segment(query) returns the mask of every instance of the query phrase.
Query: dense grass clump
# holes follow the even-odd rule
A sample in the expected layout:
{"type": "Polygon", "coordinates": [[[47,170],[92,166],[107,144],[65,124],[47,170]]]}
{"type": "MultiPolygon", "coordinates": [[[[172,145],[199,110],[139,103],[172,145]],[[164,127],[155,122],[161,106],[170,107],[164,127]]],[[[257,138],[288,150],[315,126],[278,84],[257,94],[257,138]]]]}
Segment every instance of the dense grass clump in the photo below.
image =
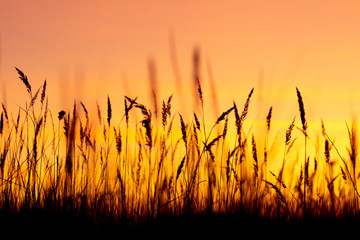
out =
{"type": "MultiPolygon", "coordinates": [[[[15,113],[9,113],[3,103],[0,120],[0,216],[16,216],[28,212],[50,214],[57,219],[67,215],[71,219],[82,219],[90,225],[100,226],[104,225],[141,226],[144,222],[176,216],[217,216],[221,219],[225,216],[240,216],[245,219],[254,218],[268,221],[295,222],[320,219],[357,219],[359,205],[357,157],[358,149],[357,131],[355,125],[348,127],[349,140],[348,157],[342,156],[331,138],[326,132],[324,122],[321,123],[322,134],[318,139],[315,153],[307,150],[312,147],[305,115],[305,106],[300,90],[296,87],[301,125],[296,129],[296,116],[290,121],[287,129],[279,134],[283,136],[280,154],[274,155],[270,136],[274,107],[269,108],[262,137],[258,137],[244,126],[251,107],[251,99],[255,90],[251,89],[241,109],[236,102],[229,106],[210,124],[204,117],[204,98],[198,71],[198,53],[194,52],[194,96],[199,107],[191,119],[184,118],[182,114],[172,109],[172,95],[162,102],[161,114],[146,106],[136,98],[124,97],[123,115],[118,119],[113,116],[113,109],[122,106],[112,106],[111,96],[107,96],[106,116],[101,114],[101,106],[97,105],[97,119],[92,119],[86,106],[81,102],[75,101],[72,111],[64,110],[52,112],[49,108],[45,82],[35,93],[26,75],[16,67],[30,100],[15,113]],[[301,141],[293,135],[298,131],[304,136],[304,145],[296,143],[301,141]],[[279,168],[270,167],[273,162],[281,163],[279,168]],[[297,159],[303,155],[303,162],[297,159]]],[[[157,94],[155,86],[152,90],[153,104],[157,110],[157,94]]],[[[152,61],[149,66],[153,83],[155,79],[152,61]]]]}

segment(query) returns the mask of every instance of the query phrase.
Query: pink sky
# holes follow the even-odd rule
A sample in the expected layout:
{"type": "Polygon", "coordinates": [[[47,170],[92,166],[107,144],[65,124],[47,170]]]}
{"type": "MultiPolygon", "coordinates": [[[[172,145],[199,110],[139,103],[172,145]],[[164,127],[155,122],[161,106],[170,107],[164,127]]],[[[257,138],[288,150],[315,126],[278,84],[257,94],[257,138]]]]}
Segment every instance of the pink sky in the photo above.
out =
{"type": "Polygon", "coordinates": [[[72,106],[74,96],[88,105],[95,105],[95,100],[105,104],[107,94],[122,107],[123,95],[138,96],[145,103],[148,99],[148,58],[155,60],[161,100],[175,92],[175,101],[188,103],[191,110],[191,91],[192,56],[194,45],[201,48],[201,74],[204,91],[207,97],[206,102],[210,102],[209,78],[207,72],[207,60],[211,64],[221,112],[226,110],[234,100],[241,106],[251,88],[255,87],[252,116],[264,118],[270,105],[274,105],[274,117],[289,122],[298,112],[295,87],[299,87],[304,99],[308,118],[315,121],[338,121],[345,127],[344,122],[351,119],[351,114],[359,112],[360,100],[359,90],[360,70],[360,1],[291,1],[287,0],[261,1],[216,1],[212,0],[194,1],[140,1],[83,1],[1,0],[0,6],[0,76],[2,95],[5,87],[7,107],[13,107],[24,102],[26,91],[17,76],[14,66],[24,71],[35,89],[41,86],[46,77],[51,95],[50,102],[59,108],[72,106]],[[170,54],[170,36],[174,36],[180,74],[185,93],[190,93],[181,99],[177,93],[170,54]],[[263,85],[258,83],[262,75],[263,85]]]}

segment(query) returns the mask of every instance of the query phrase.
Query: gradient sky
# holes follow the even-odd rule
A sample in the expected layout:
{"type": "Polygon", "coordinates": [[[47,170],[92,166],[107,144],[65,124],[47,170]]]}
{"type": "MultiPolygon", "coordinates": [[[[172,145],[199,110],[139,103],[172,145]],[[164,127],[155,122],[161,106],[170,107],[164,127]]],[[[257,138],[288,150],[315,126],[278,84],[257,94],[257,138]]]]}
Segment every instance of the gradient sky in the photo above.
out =
{"type": "MultiPolygon", "coordinates": [[[[180,110],[179,102],[189,102],[191,98],[192,57],[194,46],[199,46],[201,58],[201,76],[206,101],[210,104],[210,95],[208,66],[211,66],[219,104],[219,111],[223,111],[230,107],[234,99],[241,107],[251,88],[255,87],[255,96],[250,114],[254,118],[265,118],[268,108],[274,106],[273,118],[290,122],[298,112],[295,86],[299,88],[303,96],[308,119],[319,122],[321,118],[330,125],[341,124],[341,129],[346,131],[345,120],[350,121],[352,114],[359,113],[360,103],[360,1],[342,1],[242,0],[236,1],[194,0],[151,1],[147,0],[118,1],[112,0],[90,1],[0,0],[0,73],[1,101],[5,101],[8,107],[23,104],[27,91],[18,78],[14,66],[18,67],[28,75],[30,82],[36,90],[47,79],[51,103],[58,108],[71,107],[74,97],[88,105],[95,105],[95,101],[105,104],[107,94],[122,107],[123,95],[138,96],[144,103],[149,99],[148,60],[154,59],[160,95],[159,99],[164,99],[174,92],[180,110]],[[171,39],[175,47],[180,76],[185,96],[180,97],[176,87],[171,58],[171,39]]],[[[123,110],[117,108],[115,115],[123,110]]]]}

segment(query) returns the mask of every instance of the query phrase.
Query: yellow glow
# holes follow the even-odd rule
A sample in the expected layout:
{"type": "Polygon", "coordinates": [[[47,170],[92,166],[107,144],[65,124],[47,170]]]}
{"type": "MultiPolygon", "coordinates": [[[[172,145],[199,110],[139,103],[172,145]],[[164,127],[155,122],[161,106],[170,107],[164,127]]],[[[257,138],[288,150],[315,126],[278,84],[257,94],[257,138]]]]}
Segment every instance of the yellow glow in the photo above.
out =
{"type": "MultiPolygon", "coordinates": [[[[80,192],[85,185],[83,177],[88,175],[93,196],[100,186],[106,191],[102,168],[107,160],[109,187],[120,191],[120,184],[125,184],[127,199],[147,206],[149,195],[172,184],[168,193],[163,191],[159,198],[162,203],[185,194],[194,173],[198,174],[194,183],[198,188],[193,193],[199,201],[199,209],[204,210],[210,182],[220,191],[214,191],[214,210],[223,211],[224,199],[221,194],[231,190],[235,200],[239,200],[239,184],[248,184],[243,196],[252,199],[251,184],[258,184],[259,191],[269,191],[263,180],[275,183],[279,172],[285,159],[284,180],[289,190],[283,192],[293,210],[297,205],[293,198],[301,170],[305,165],[305,151],[309,161],[310,175],[315,169],[315,158],[317,162],[317,174],[313,180],[314,196],[320,192],[330,204],[329,193],[324,180],[330,173],[324,155],[324,143],[327,138],[322,135],[321,120],[325,123],[326,132],[334,145],[331,150],[332,177],[338,176],[333,186],[335,193],[341,197],[352,191],[350,180],[341,180],[345,162],[351,167],[348,154],[349,138],[346,125],[351,126],[353,117],[359,115],[360,98],[358,93],[360,74],[359,68],[360,46],[359,16],[360,2],[350,1],[306,1],[296,2],[283,0],[267,1],[190,1],[94,1],[84,4],[68,0],[56,4],[38,0],[26,2],[6,1],[0,3],[0,100],[9,113],[1,140],[4,147],[8,137],[16,140],[11,147],[11,154],[18,153],[20,143],[27,147],[17,158],[23,172],[29,169],[34,141],[34,125],[43,115],[45,110],[38,97],[28,116],[24,110],[31,100],[14,67],[18,67],[29,77],[33,97],[46,78],[47,84],[46,95],[49,101],[48,120],[39,140],[39,147],[45,146],[40,158],[43,165],[36,165],[40,173],[38,181],[51,186],[57,157],[64,171],[67,153],[63,119],[59,124],[57,113],[62,110],[71,114],[76,103],[78,116],[73,153],[74,167],[73,181],[80,184],[75,191],[80,192]],[[249,92],[255,87],[242,133],[248,139],[243,148],[245,159],[240,165],[234,161],[231,187],[226,182],[226,157],[238,145],[234,114],[229,114],[229,133],[213,147],[216,162],[211,162],[209,152],[204,150],[204,145],[221,134],[224,126],[222,122],[210,132],[217,118],[236,103],[240,115],[249,92]],[[139,109],[131,109],[129,128],[125,125],[124,95],[152,110],[153,147],[146,146],[146,131],[142,125],[143,115],[139,109]],[[194,113],[200,118],[202,126],[198,131],[200,158],[195,145],[184,146],[179,115],[184,116],[188,139],[193,135],[194,113]],[[163,132],[161,118],[162,102],[171,97],[173,124],[169,137],[162,143],[170,121],[163,132]],[[89,113],[91,132],[89,139],[94,142],[95,148],[80,144],[80,120],[84,128],[86,120],[80,102],[85,105],[89,113]],[[300,89],[304,102],[308,124],[308,136],[305,148],[295,87],[300,89]],[[199,79],[203,93],[203,107],[198,104],[197,86],[194,82],[194,49],[199,49],[199,79]],[[288,154],[284,143],[286,131],[295,115],[296,119],[292,139],[297,139],[288,154]],[[254,179],[254,161],[252,155],[252,135],[256,142],[261,180],[254,179]],[[120,155],[116,152],[114,128],[121,129],[123,149],[120,155]],[[13,128],[20,105],[22,117],[20,123],[25,127],[22,137],[13,128]],[[111,99],[112,111],[111,126],[107,124],[107,95],[111,99]],[[273,111],[270,132],[266,130],[266,114],[272,105],[273,111]],[[158,117],[156,120],[152,91],[156,92],[158,117]],[[181,161],[186,159],[182,174],[175,180],[181,161]],[[264,163],[264,148],[268,151],[268,163],[264,163]],[[99,121],[97,103],[101,111],[101,122],[99,121]],[[119,168],[123,183],[117,177],[119,168]],[[85,162],[91,167],[83,169],[85,162]]],[[[5,165],[6,172],[12,177],[13,165],[5,165]]],[[[264,200],[271,202],[272,191],[264,200]]],[[[186,203],[174,201],[172,206],[186,203]]]]}

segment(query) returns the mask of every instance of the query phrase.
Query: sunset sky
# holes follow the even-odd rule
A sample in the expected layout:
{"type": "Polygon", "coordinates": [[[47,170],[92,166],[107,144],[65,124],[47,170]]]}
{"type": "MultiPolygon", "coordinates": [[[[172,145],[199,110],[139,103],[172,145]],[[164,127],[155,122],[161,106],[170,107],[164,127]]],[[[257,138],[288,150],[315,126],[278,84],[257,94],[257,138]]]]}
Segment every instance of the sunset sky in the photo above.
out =
{"type": "Polygon", "coordinates": [[[155,63],[157,84],[159,88],[159,99],[165,99],[174,92],[174,105],[179,110],[191,111],[192,89],[192,55],[195,46],[200,49],[201,63],[201,76],[206,102],[212,107],[208,69],[212,71],[220,113],[229,108],[233,100],[242,106],[251,88],[256,87],[249,118],[264,118],[270,106],[274,107],[274,120],[289,121],[298,113],[298,108],[295,87],[299,88],[303,96],[308,119],[319,123],[322,117],[330,128],[339,125],[346,135],[345,121],[351,121],[352,115],[360,112],[360,1],[340,1],[244,0],[234,1],[196,0],[148,1],[144,0],[120,1],[110,0],[90,1],[0,0],[0,74],[1,100],[10,108],[25,103],[26,90],[18,78],[14,67],[18,67],[28,75],[30,83],[37,89],[47,79],[50,96],[49,100],[56,109],[70,108],[74,98],[94,107],[97,100],[104,105],[108,94],[118,107],[114,112],[120,114],[123,106],[123,96],[139,97],[140,101],[148,103],[149,95],[148,63],[150,58],[155,63]],[[172,49],[176,56],[184,96],[179,96],[179,90],[176,86],[171,56],[172,49]]]}

